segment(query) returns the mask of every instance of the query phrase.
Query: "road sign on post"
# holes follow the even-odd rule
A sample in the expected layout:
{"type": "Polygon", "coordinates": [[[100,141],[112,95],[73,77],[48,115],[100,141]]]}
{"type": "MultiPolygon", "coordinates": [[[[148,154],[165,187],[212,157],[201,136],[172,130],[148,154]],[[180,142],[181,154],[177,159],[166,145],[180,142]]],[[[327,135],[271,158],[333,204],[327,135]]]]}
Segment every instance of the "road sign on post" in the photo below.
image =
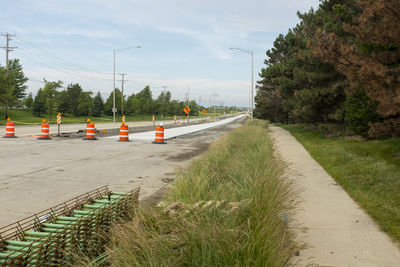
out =
{"type": "Polygon", "coordinates": [[[185,106],[183,110],[187,116],[187,121],[189,125],[189,116],[190,108],[187,106],[185,106]]]}
{"type": "Polygon", "coordinates": [[[190,110],[191,109],[187,106],[185,106],[183,110],[185,113],[185,114],[189,114],[190,110]]]}
{"type": "Polygon", "coordinates": [[[60,129],[61,119],[61,115],[59,112],[57,116],[58,131],[58,136],[60,136],[60,129]]]}
{"type": "Polygon", "coordinates": [[[203,116],[204,115],[208,112],[204,109],[202,111],[203,116]]]}

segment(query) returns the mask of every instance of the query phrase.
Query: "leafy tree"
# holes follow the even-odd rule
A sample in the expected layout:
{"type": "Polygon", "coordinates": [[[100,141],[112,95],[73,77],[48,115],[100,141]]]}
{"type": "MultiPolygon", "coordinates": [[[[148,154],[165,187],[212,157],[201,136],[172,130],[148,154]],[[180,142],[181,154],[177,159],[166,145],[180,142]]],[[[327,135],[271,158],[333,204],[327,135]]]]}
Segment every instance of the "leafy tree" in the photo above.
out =
{"type": "Polygon", "coordinates": [[[104,103],[101,95],[99,91],[94,98],[93,106],[92,115],[96,117],[100,117],[102,113],[104,110],[104,103]]]}
{"type": "Polygon", "coordinates": [[[91,112],[94,105],[92,95],[93,93],[89,91],[90,92],[86,92],[82,91],[80,94],[79,99],[79,103],[78,107],[79,115],[82,115],[87,116],[91,115],[91,112]]]}
{"type": "Polygon", "coordinates": [[[79,101],[79,97],[81,93],[83,90],[80,85],[76,83],[77,84],[69,84],[67,88],[68,96],[69,107],[71,111],[75,116],[79,116],[80,114],[79,110],[78,109],[79,101]]]}
{"type": "Polygon", "coordinates": [[[43,91],[43,89],[39,89],[35,97],[33,104],[33,108],[32,112],[34,116],[36,116],[40,117],[44,114],[48,112],[47,111],[46,103],[43,91]]]}
{"type": "MultiPolygon", "coordinates": [[[[104,105],[104,110],[105,114],[109,115],[113,115],[112,109],[113,107],[113,96],[114,92],[111,92],[104,105]]],[[[122,114],[120,113],[121,111],[120,109],[121,105],[121,95],[122,95],[121,91],[117,88],[115,90],[115,106],[117,109],[117,114],[122,114]]]]}
{"type": "Polygon", "coordinates": [[[32,107],[33,103],[33,97],[32,93],[33,92],[29,93],[27,97],[26,96],[23,102],[24,106],[29,109],[32,107]]]}
{"type": "Polygon", "coordinates": [[[67,90],[64,90],[59,93],[57,101],[58,102],[57,111],[58,112],[62,113],[63,117],[64,115],[64,114],[69,112],[70,110],[70,101],[69,94],[67,90]]]}
{"type": "Polygon", "coordinates": [[[128,97],[126,107],[127,114],[131,114],[138,115],[139,113],[139,104],[140,100],[138,98],[135,94],[132,94],[132,95],[128,97]]]}
{"type": "Polygon", "coordinates": [[[52,82],[45,80],[45,84],[42,90],[44,101],[45,99],[46,106],[48,111],[49,119],[50,120],[56,105],[57,99],[59,95],[59,91],[58,91],[62,86],[62,81],[52,82]]]}

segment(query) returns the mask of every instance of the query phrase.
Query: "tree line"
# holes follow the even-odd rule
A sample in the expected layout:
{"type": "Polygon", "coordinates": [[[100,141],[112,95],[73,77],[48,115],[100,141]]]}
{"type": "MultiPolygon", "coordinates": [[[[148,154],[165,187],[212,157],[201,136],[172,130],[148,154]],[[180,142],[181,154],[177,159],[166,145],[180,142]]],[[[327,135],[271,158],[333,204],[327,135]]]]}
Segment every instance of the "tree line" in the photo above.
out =
{"type": "MultiPolygon", "coordinates": [[[[64,116],[90,116],[99,117],[103,115],[112,115],[113,101],[113,92],[111,92],[108,98],[104,101],[100,93],[94,94],[90,91],[84,91],[78,83],[70,84],[64,89],[62,81],[49,81],[44,79],[44,86],[38,90],[34,97],[32,93],[26,94],[27,85],[28,78],[24,75],[22,67],[17,58],[9,61],[8,69],[0,65],[0,103],[4,104],[5,118],[8,118],[8,108],[15,107],[31,109],[34,116],[40,117],[45,116],[52,118],[59,112],[64,116]]],[[[124,115],[145,115],[152,114],[168,116],[179,115],[183,114],[183,108],[187,105],[186,101],[171,100],[171,91],[162,92],[155,100],[149,85],[147,86],[138,93],[123,97],[121,92],[117,87],[115,91],[115,105],[117,108],[117,114],[122,115],[122,107],[124,115]]],[[[194,99],[188,103],[191,110],[189,115],[198,115],[202,108],[194,99]]]]}
{"type": "Polygon", "coordinates": [[[319,8],[303,13],[297,12],[301,22],[286,33],[278,36],[271,49],[266,52],[265,68],[261,69],[260,76],[257,87],[255,115],[275,122],[288,123],[332,123],[346,126],[356,134],[373,137],[389,137],[400,136],[400,2],[395,0],[320,0],[319,8]]]}

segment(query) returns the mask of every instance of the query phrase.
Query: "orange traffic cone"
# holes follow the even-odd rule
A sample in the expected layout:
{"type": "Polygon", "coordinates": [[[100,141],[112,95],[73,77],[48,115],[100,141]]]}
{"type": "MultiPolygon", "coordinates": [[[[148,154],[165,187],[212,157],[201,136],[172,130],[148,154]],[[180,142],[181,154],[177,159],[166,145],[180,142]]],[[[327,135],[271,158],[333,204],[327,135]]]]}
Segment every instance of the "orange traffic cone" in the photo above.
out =
{"type": "Polygon", "coordinates": [[[164,141],[164,128],[161,122],[160,126],[158,126],[156,127],[155,136],[155,141],[152,143],[157,144],[167,144],[164,141]]]}
{"type": "Polygon", "coordinates": [[[129,136],[128,125],[126,125],[123,123],[120,127],[120,137],[119,141],[124,142],[129,142],[129,136]]]}
{"type": "Polygon", "coordinates": [[[2,138],[16,138],[14,130],[15,130],[15,126],[14,122],[9,119],[11,118],[7,118],[6,129],[6,135],[2,138]]]}
{"type": "Polygon", "coordinates": [[[87,119],[87,120],[86,137],[82,140],[97,140],[96,136],[95,135],[95,124],[90,121],[90,119],[87,119]]]}
{"type": "Polygon", "coordinates": [[[36,139],[41,140],[51,140],[50,136],[49,135],[49,125],[46,121],[45,119],[42,120],[41,131],[41,136],[38,138],[36,139]]]}

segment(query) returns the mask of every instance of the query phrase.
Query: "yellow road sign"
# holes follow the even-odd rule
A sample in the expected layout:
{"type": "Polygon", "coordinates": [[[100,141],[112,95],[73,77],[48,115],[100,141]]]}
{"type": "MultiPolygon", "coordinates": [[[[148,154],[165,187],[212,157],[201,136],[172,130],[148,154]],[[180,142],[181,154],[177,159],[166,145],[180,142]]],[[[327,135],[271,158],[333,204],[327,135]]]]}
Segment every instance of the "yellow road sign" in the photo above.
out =
{"type": "Polygon", "coordinates": [[[188,106],[184,106],[186,107],[182,110],[186,113],[184,114],[188,114],[190,112],[190,108],[188,106]]]}

